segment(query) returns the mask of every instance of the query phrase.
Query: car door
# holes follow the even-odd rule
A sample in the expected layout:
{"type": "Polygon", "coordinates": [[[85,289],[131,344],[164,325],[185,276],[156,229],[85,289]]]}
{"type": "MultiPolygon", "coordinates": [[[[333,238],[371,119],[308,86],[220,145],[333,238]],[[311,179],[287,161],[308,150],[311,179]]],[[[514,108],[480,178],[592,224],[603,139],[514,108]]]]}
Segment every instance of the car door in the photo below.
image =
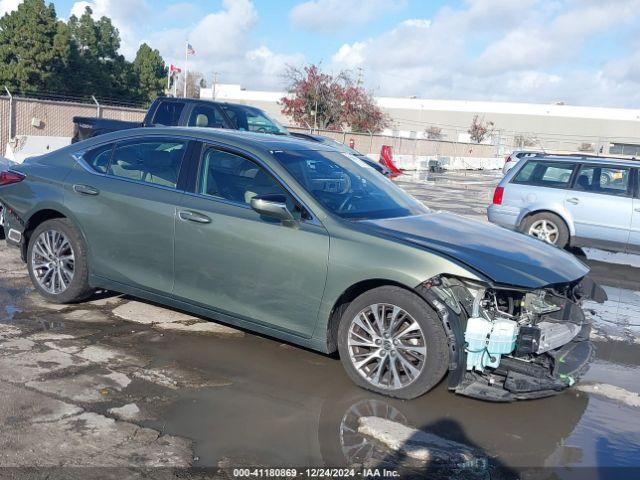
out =
{"type": "Polygon", "coordinates": [[[254,160],[235,152],[204,144],[200,158],[199,174],[193,194],[185,194],[178,211],[175,242],[175,280],[174,295],[179,298],[241,318],[307,337],[311,336],[315,325],[326,279],[329,248],[329,234],[318,221],[305,219],[297,201],[266,168],[254,160]],[[294,225],[286,225],[272,219],[262,217],[249,206],[253,195],[281,194],[286,196],[290,209],[298,211],[299,222],[294,225]]]}
{"type": "Polygon", "coordinates": [[[633,201],[633,207],[631,227],[629,241],[628,250],[633,253],[640,253],[640,170],[634,168],[635,180],[635,193],[633,201]]]}
{"type": "Polygon", "coordinates": [[[572,189],[567,192],[565,206],[574,219],[576,244],[590,246],[613,249],[620,251],[626,250],[629,237],[633,206],[631,172],[630,167],[601,164],[583,164],[579,169],[573,182],[572,189]]]}
{"type": "Polygon", "coordinates": [[[170,294],[173,286],[173,246],[175,213],[183,193],[177,188],[179,173],[189,142],[183,139],[154,136],[146,136],[115,143],[106,144],[76,156],[83,167],[75,169],[69,178],[69,190],[65,199],[80,225],[87,240],[91,273],[109,280],[159,293],[170,294]]]}

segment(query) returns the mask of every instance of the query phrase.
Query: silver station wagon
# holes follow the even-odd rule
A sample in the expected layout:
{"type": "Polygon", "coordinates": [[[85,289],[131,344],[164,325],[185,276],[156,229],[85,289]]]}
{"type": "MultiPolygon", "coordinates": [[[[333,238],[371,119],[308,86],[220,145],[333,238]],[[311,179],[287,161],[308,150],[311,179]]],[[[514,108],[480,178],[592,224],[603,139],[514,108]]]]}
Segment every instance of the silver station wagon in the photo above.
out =
{"type": "Polygon", "coordinates": [[[596,247],[614,251],[640,253],[640,163],[633,160],[583,156],[569,156],[540,154],[520,162],[510,170],[495,189],[492,205],[488,208],[488,218],[493,223],[525,233],[562,248],[567,246],[584,247],[596,247]]]}

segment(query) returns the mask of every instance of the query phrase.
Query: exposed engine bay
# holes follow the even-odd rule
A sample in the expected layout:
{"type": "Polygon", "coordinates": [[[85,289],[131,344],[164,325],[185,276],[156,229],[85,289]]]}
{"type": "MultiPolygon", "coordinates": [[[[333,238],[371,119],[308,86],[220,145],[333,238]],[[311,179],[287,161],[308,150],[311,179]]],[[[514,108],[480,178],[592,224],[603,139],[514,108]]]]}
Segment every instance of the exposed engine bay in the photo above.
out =
{"type": "Polygon", "coordinates": [[[424,283],[418,291],[437,309],[449,336],[450,354],[449,387],[457,393],[486,400],[505,401],[542,397],[552,395],[574,384],[586,371],[595,351],[589,339],[591,324],[580,306],[586,297],[602,303],[606,298],[606,293],[587,276],[570,283],[533,290],[507,286],[497,286],[449,276],[437,276],[424,283]]]}

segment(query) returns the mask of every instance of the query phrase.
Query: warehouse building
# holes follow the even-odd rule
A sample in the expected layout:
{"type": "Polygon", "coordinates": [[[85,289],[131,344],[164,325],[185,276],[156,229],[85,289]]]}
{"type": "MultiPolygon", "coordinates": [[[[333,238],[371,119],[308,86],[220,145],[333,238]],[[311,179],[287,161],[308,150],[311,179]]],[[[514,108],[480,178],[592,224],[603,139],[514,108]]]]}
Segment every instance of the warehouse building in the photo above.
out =
{"type": "MultiPolygon", "coordinates": [[[[390,127],[382,134],[405,138],[426,138],[457,142],[469,142],[468,129],[476,115],[481,122],[492,123],[493,134],[484,142],[502,146],[506,150],[518,148],[541,148],[552,151],[574,151],[631,156],[640,156],[640,110],[613,108],[574,106],[561,104],[539,104],[406,98],[376,97],[377,102],[390,119],[390,127]]],[[[281,107],[278,102],[286,93],[247,90],[236,84],[217,84],[215,88],[201,89],[201,98],[249,104],[259,107],[287,126],[291,122],[281,114],[281,107]]]]}

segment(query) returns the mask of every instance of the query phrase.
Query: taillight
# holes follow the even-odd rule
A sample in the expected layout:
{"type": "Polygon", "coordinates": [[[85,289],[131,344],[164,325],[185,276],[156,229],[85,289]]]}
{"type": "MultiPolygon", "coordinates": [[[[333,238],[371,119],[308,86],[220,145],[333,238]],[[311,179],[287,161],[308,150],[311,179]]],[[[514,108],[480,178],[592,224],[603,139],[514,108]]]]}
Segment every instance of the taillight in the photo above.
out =
{"type": "Polygon", "coordinates": [[[499,186],[495,188],[493,196],[493,204],[496,205],[501,205],[503,200],[504,188],[499,186]]]}
{"type": "Polygon", "coordinates": [[[7,171],[2,171],[0,174],[0,186],[2,186],[20,182],[26,177],[22,174],[17,172],[7,171]]]}
{"type": "Polygon", "coordinates": [[[509,162],[511,159],[511,155],[507,155],[504,160],[505,162],[505,164],[509,162]]]}

